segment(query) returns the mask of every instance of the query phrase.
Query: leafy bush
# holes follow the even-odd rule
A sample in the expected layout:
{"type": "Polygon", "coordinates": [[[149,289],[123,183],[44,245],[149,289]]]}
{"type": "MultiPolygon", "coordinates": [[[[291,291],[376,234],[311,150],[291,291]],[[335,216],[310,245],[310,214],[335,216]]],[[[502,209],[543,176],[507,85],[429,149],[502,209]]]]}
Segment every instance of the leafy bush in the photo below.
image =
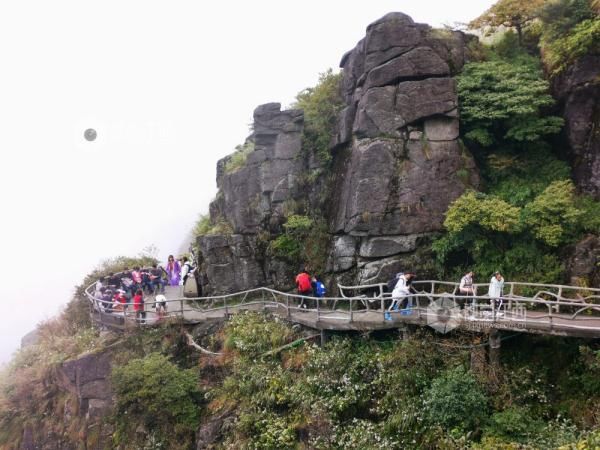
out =
{"type": "Polygon", "coordinates": [[[197,221],[193,228],[193,235],[197,237],[209,235],[230,235],[233,233],[233,229],[231,225],[227,220],[220,216],[213,222],[208,215],[201,215],[197,221]]]}
{"type": "Polygon", "coordinates": [[[236,351],[243,357],[253,358],[276,347],[283,345],[291,338],[292,334],[290,328],[278,321],[274,320],[263,314],[249,312],[236,314],[228,324],[225,332],[227,336],[225,343],[225,348],[236,351]]]}
{"type": "Polygon", "coordinates": [[[524,208],[524,221],[531,229],[535,237],[550,246],[554,247],[566,241],[568,237],[572,237],[575,233],[578,222],[582,212],[575,206],[574,199],[574,191],[575,187],[570,180],[552,182],[546,189],[524,208]]]}
{"type": "Polygon", "coordinates": [[[494,437],[499,437],[508,442],[513,442],[526,443],[530,440],[532,436],[538,434],[544,428],[544,423],[538,418],[533,417],[527,409],[520,407],[512,407],[502,411],[498,412],[492,415],[485,430],[485,434],[494,437]]]}
{"type": "Polygon", "coordinates": [[[236,150],[228,159],[225,164],[224,170],[226,174],[230,174],[235,172],[242,168],[245,164],[249,154],[254,151],[255,147],[253,141],[248,141],[241,145],[236,146],[236,150]]]}
{"type": "Polygon", "coordinates": [[[513,233],[519,230],[519,209],[496,197],[480,194],[473,191],[468,191],[456,200],[452,204],[447,213],[444,225],[450,233],[460,233],[470,226],[478,226],[485,230],[513,233]]]}
{"type": "Polygon", "coordinates": [[[541,71],[534,61],[528,57],[522,57],[512,61],[496,60],[466,64],[458,80],[458,93],[460,102],[461,118],[467,139],[485,147],[506,141],[513,144],[536,141],[546,136],[558,133],[563,125],[563,118],[543,115],[542,110],[554,104],[554,100],[549,93],[549,84],[543,77],[541,71]]]}
{"type": "Polygon", "coordinates": [[[484,422],[487,416],[487,398],[471,373],[467,372],[460,366],[447,371],[441,376],[433,380],[430,388],[425,392],[424,401],[426,416],[431,423],[438,424],[448,431],[456,429],[461,433],[466,431],[475,430],[484,422]]]}
{"type": "Polygon", "coordinates": [[[127,440],[139,424],[163,436],[175,435],[180,441],[191,442],[200,418],[199,403],[199,392],[195,373],[191,370],[180,369],[167,358],[159,353],[153,353],[143,358],[132,360],[122,366],[114,367],[112,375],[112,383],[116,397],[118,433],[117,440],[127,440]]]}
{"type": "Polygon", "coordinates": [[[308,269],[314,273],[321,273],[325,270],[327,254],[322,250],[327,247],[329,240],[328,230],[325,222],[323,218],[314,219],[305,215],[291,214],[284,225],[285,233],[280,235],[271,242],[269,246],[269,250],[273,256],[284,259],[290,263],[296,265],[304,263],[308,269]]]}
{"type": "Polygon", "coordinates": [[[344,106],[340,91],[341,73],[335,74],[330,69],[320,75],[318,83],[315,87],[305,89],[297,95],[296,102],[292,107],[302,109],[304,113],[304,124],[303,145],[304,149],[317,155],[321,162],[327,163],[331,161],[331,156],[329,152],[329,146],[337,121],[338,114],[344,106]]]}
{"type": "Polygon", "coordinates": [[[539,14],[543,24],[543,29],[541,41],[543,60],[551,75],[555,76],[561,73],[577,59],[584,55],[596,52],[600,49],[600,22],[588,0],[557,0],[546,3],[539,14]]]}

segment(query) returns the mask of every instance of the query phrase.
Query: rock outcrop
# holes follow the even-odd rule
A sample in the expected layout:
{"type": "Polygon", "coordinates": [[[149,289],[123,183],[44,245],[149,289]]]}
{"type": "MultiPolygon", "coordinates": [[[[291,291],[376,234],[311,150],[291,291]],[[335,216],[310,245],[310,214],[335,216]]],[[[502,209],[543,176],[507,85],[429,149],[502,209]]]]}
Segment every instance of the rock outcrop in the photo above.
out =
{"type": "Polygon", "coordinates": [[[565,134],[569,149],[569,154],[573,167],[573,176],[580,190],[585,193],[593,195],[596,199],[600,199],[600,61],[600,55],[586,55],[578,60],[553,82],[554,94],[559,101],[561,105],[565,122],[565,134]]]}
{"type": "MultiPolygon", "coordinates": [[[[381,281],[408,264],[424,267],[431,235],[441,230],[445,211],[450,203],[463,193],[466,188],[479,186],[479,175],[472,156],[459,140],[458,101],[454,76],[466,61],[466,37],[462,33],[437,30],[415,22],[405,14],[391,13],[368,26],[366,37],[340,61],[343,72],[341,91],[345,104],[332,140],[333,165],[323,168],[330,181],[327,185],[329,199],[320,214],[328,221],[331,240],[327,268],[330,278],[359,283],[381,281]]],[[[232,156],[218,162],[217,175],[218,194],[210,209],[212,223],[227,221],[233,233],[201,237],[198,242],[203,261],[202,281],[205,294],[231,292],[267,284],[281,288],[290,287],[290,275],[297,269],[269,257],[264,250],[270,238],[280,233],[288,205],[311,198],[323,185],[323,178],[307,181],[306,173],[318,166],[302,148],[303,112],[298,110],[280,111],[280,104],[267,104],[257,108],[254,114],[254,132],[248,139],[255,144],[243,167],[228,171],[232,156]]]]}
{"type": "Polygon", "coordinates": [[[81,415],[85,415],[89,419],[101,417],[112,407],[112,390],[109,382],[112,366],[113,356],[111,351],[97,353],[93,353],[62,363],[58,370],[58,377],[60,385],[63,389],[77,396],[79,404],[77,409],[81,415]]]}
{"type": "Polygon", "coordinates": [[[569,277],[569,283],[574,286],[593,287],[600,287],[600,237],[593,235],[588,235],[567,251],[570,255],[567,261],[567,269],[569,277]]]}
{"type": "Polygon", "coordinates": [[[378,282],[393,272],[406,267],[407,257],[427,242],[426,235],[442,230],[443,216],[450,202],[462,194],[467,186],[477,187],[480,179],[473,158],[459,141],[458,102],[454,75],[465,63],[465,37],[462,33],[435,30],[426,25],[414,23],[410,17],[400,13],[391,13],[368,26],[366,37],[342,58],[343,79],[342,86],[346,107],[342,113],[333,145],[339,157],[347,160],[338,174],[335,192],[339,195],[333,218],[331,231],[335,234],[334,247],[331,258],[331,269],[335,272],[357,267],[356,281],[361,283],[378,282]]]}

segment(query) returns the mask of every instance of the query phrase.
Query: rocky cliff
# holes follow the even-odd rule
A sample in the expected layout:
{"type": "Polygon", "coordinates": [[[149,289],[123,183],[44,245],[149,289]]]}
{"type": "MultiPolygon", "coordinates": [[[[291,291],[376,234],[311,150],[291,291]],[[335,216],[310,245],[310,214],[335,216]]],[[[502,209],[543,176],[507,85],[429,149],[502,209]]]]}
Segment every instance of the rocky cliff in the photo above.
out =
{"type": "Polygon", "coordinates": [[[573,171],[573,176],[581,191],[600,199],[600,105],[598,101],[600,97],[600,55],[589,54],[579,59],[553,82],[554,94],[561,103],[563,116],[565,120],[565,132],[569,156],[572,161],[573,171]]]}
{"type": "Polygon", "coordinates": [[[415,22],[405,14],[391,13],[368,26],[365,38],[343,57],[340,65],[343,71],[340,89],[345,104],[331,138],[332,164],[322,162],[303,147],[303,112],[299,110],[280,111],[280,104],[261,105],[254,111],[253,134],[247,139],[254,147],[241,167],[231,170],[232,155],[220,161],[217,168],[218,195],[210,208],[211,223],[226,222],[231,232],[202,236],[197,240],[202,257],[202,283],[205,294],[229,292],[267,284],[282,288],[290,288],[291,276],[298,269],[268,253],[269,239],[280,233],[289,211],[303,201],[313,213],[321,215],[328,224],[329,248],[321,248],[330,257],[326,268],[330,281],[367,283],[385,281],[392,272],[411,266],[427,267],[430,259],[427,253],[429,237],[441,229],[445,210],[467,187],[479,185],[479,176],[471,154],[459,141],[458,103],[454,76],[467,59],[466,38],[462,33],[437,30],[415,22]],[[315,205],[315,197],[326,197],[315,205]]]}

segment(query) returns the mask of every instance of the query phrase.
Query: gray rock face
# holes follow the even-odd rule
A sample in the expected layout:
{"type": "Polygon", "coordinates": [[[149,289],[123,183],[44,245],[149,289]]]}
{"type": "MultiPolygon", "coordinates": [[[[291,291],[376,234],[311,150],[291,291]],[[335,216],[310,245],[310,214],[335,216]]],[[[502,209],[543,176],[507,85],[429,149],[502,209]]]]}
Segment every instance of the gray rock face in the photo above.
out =
{"type": "Polygon", "coordinates": [[[295,190],[299,176],[303,173],[303,160],[297,156],[301,153],[301,141],[303,126],[303,112],[298,110],[280,111],[280,103],[271,103],[257,107],[254,113],[254,133],[248,139],[254,143],[254,151],[249,154],[244,164],[236,170],[228,172],[226,168],[232,156],[220,160],[217,167],[217,184],[223,194],[211,206],[211,215],[221,217],[230,223],[235,233],[246,234],[253,234],[258,232],[271,215],[280,213],[284,201],[299,194],[295,190]]]}
{"type": "Polygon", "coordinates": [[[203,291],[205,295],[226,293],[263,286],[271,279],[279,280],[284,277],[274,262],[269,268],[258,238],[261,233],[267,233],[271,227],[277,228],[283,220],[286,202],[295,200],[302,195],[298,187],[301,176],[306,172],[307,163],[302,156],[303,111],[297,110],[281,111],[279,103],[269,103],[255,108],[253,134],[247,139],[254,144],[254,150],[248,154],[244,163],[234,170],[228,169],[231,156],[225,158],[217,164],[217,184],[220,192],[210,206],[210,215],[214,222],[225,221],[233,228],[233,235],[215,235],[201,237],[198,241],[203,260],[201,275],[203,291]]]}
{"type": "Polygon", "coordinates": [[[574,167],[573,175],[580,190],[593,196],[600,200],[600,72],[600,55],[588,55],[578,60],[556,80],[553,87],[555,96],[559,99],[563,110],[563,116],[565,120],[565,133],[574,167]]]}
{"type": "MultiPolygon", "coordinates": [[[[368,26],[366,36],[342,58],[343,77],[341,83],[342,96],[346,105],[338,116],[338,125],[331,139],[334,163],[326,168],[330,198],[322,213],[329,225],[331,246],[322,250],[328,256],[326,277],[352,283],[383,279],[406,264],[415,264],[414,255],[419,254],[424,237],[441,230],[447,206],[470,186],[478,187],[479,175],[472,156],[458,141],[458,103],[454,75],[466,61],[465,37],[462,33],[434,30],[402,13],[390,13],[368,26]]],[[[272,257],[265,251],[269,240],[281,233],[290,204],[313,205],[312,201],[327,184],[322,177],[311,181],[307,173],[325,169],[315,157],[302,153],[303,115],[301,111],[281,111],[278,103],[258,106],[254,114],[254,134],[248,138],[255,145],[242,167],[231,170],[231,157],[224,158],[216,167],[219,193],[210,210],[213,221],[221,218],[231,224],[233,236],[208,236],[198,239],[203,261],[202,268],[203,292],[207,294],[231,292],[268,284],[279,288],[293,288],[293,278],[298,268],[272,257]]]]}
{"type": "Polygon", "coordinates": [[[201,237],[198,244],[204,259],[203,269],[204,275],[203,292],[217,295],[239,291],[265,285],[265,278],[262,266],[259,261],[259,256],[256,252],[256,240],[254,236],[235,235],[229,236],[216,235],[201,237]]]}
{"type": "Polygon", "coordinates": [[[462,170],[470,176],[472,185],[477,185],[479,180],[473,158],[455,141],[438,142],[423,140],[381,139],[359,140],[353,147],[350,164],[340,188],[343,194],[338,205],[334,232],[361,233],[372,235],[407,235],[432,232],[441,230],[445,211],[450,203],[464,192],[466,186],[457,173],[462,170]]]}
{"type": "Polygon", "coordinates": [[[110,380],[112,355],[109,351],[100,353],[86,355],[79,358],[64,362],[58,369],[58,379],[62,388],[76,395],[79,402],[79,413],[85,415],[89,418],[100,418],[109,410],[112,405],[112,389],[110,385],[110,380]]]}
{"type": "Polygon", "coordinates": [[[409,235],[405,236],[383,236],[364,239],[360,247],[359,256],[366,258],[380,258],[401,253],[413,252],[416,248],[418,235],[409,235]]]}
{"type": "Polygon", "coordinates": [[[570,284],[593,287],[600,287],[600,271],[598,267],[600,260],[600,237],[593,235],[588,235],[574,246],[572,250],[571,255],[567,262],[567,267],[570,278],[570,284]]]}
{"type": "Polygon", "coordinates": [[[343,76],[342,89],[347,106],[341,114],[338,129],[332,143],[345,162],[340,173],[336,173],[336,201],[332,212],[331,231],[341,236],[356,236],[362,240],[356,254],[341,254],[337,248],[342,238],[337,238],[330,267],[335,271],[344,271],[356,265],[358,282],[381,281],[406,264],[413,264],[411,257],[418,249],[419,237],[441,230],[444,216],[449,204],[464,192],[467,186],[478,187],[479,175],[472,156],[459,141],[458,104],[455,81],[452,77],[465,63],[465,37],[462,33],[433,30],[426,25],[414,23],[407,15],[392,12],[367,27],[367,35],[342,60],[343,76]]]}
{"type": "Polygon", "coordinates": [[[400,131],[406,126],[428,117],[452,113],[457,107],[456,82],[450,78],[431,78],[421,81],[410,81],[399,83],[398,85],[373,88],[367,90],[358,103],[357,108],[357,114],[353,131],[358,138],[385,136],[388,135],[401,137],[400,131]]]}

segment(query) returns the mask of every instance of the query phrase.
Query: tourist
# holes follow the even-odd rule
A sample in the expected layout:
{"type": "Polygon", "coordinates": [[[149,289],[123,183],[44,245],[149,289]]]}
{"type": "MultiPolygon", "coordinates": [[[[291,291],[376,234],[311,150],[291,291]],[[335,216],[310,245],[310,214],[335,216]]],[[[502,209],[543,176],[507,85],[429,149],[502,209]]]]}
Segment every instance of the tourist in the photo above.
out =
{"type": "Polygon", "coordinates": [[[325,296],[326,292],[326,288],[324,284],[321,280],[320,282],[320,278],[318,275],[314,275],[312,279],[311,285],[313,292],[313,293],[316,298],[322,298],[325,296]]]}
{"type": "MultiPolygon", "coordinates": [[[[473,271],[469,271],[462,277],[460,282],[458,291],[460,296],[476,296],[476,287],[473,282],[474,273],[473,271]]],[[[465,297],[456,299],[459,306],[463,308],[466,302],[465,297]]]]}
{"type": "Polygon", "coordinates": [[[144,308],[143,291],[139,288],[135,293],[133,300],[133,306],[135,313],[136,321],[139,323],[145,323],[146,312],[144,308]]]}
{"type": "Polygon", "coordinates": [[[185,255],[182,259],[181,274],[181,280],[180,284],[184,287],[188,278],[193,272],[196,269],[185,255]]]}
{"type": "Polygon", "coordinates": [[[142,272],[139,266],[135,267],[134,266],[134,270],[131,273],[131,278],[133,281],[133,292],[137,292],[137,290],[142,289],[143,277],[142,272]]]}
{"type": "Polygon", "coordinates": [[[175,260],[174,255],[169,255],[167,264],[165,269],[167,273],[170,286],[178,286],[180,281],[180,277],[181,269],[179,262],[175,260]]]}
{"type": "Polygon", "coordinates": [[[395,310],[401,309],[405,309],[408,305],[409,296],[411,292],[411,288],[412,280],[417,275],[413,272],[409,271],[400,276],[392,293],[392,302],[385,315],[385,320],[391,320],[391,316],[390,311],[395,310]]]}
{"type": "Polygon", "coordinates": [[[502,305],[502,300],[504,284],[504,279],[499,271],[496,271],[492,277],[490,281],[488,292],[488,296],[490,297],[490,302],[492,309],[498,309],[498,312],[502,305]]]}
{"type": "Polygon", "coordinates": [[[163,277],[163,273],[165,273],[163,268],[154,263],[151,268],[149,272],[151,287],[151,292],[155,293],[159,292],[163,294],[165,293],[165,286],[167,282],[163,277]]]}
{"type": "Polygon", "coordinates": [[[116,273],[110,272],[107,278],[108,282],[108,286],[112,289],[116,289],[120,287],[121,283],[120,278],[116,273]]]}
{"type": "MultiPolygon", "coordinates": [[[[297,287],[297,291],[299,295],[308,297],[312,296],[311,278],[304,268],[301,268],[300,273],[296,276],[295,281],[297,287]]],[[[306,303],[304,298],[302,298],[300,304],[300,308],[307,309],[306,303]]]]}
{"type": "Polygon", "coordinates": [[[155,304],[154,306],[159,319],[159,320],[166,314],[167,310],[167,300],[165,296],[165,295],[160,294],[155,297],[155,304]]]}
{"type": "Polygon", "coordinates": [[[106,313],[112,313],[113,305],[113,295],[112,290],[109,289],[105,289],[105,290],[102,297],[102,304],[106,313]]]}
{"type": "Polygon", "coordinates": [[[117,289],[113,297],[113,308],[111,308],[115,311],[124,311],[127,307],[127,298],[125,294],[125,291],[121,289],[117,289]]]}
{"type": "Polygon", "coordinates": [[[94,296],[93,295],[94,301],[95,309],[101,312],[102,311],[104,310],[103,305],[103,296],[105,289],[104,287],[101,287],[95,291],[94,296]]]}

